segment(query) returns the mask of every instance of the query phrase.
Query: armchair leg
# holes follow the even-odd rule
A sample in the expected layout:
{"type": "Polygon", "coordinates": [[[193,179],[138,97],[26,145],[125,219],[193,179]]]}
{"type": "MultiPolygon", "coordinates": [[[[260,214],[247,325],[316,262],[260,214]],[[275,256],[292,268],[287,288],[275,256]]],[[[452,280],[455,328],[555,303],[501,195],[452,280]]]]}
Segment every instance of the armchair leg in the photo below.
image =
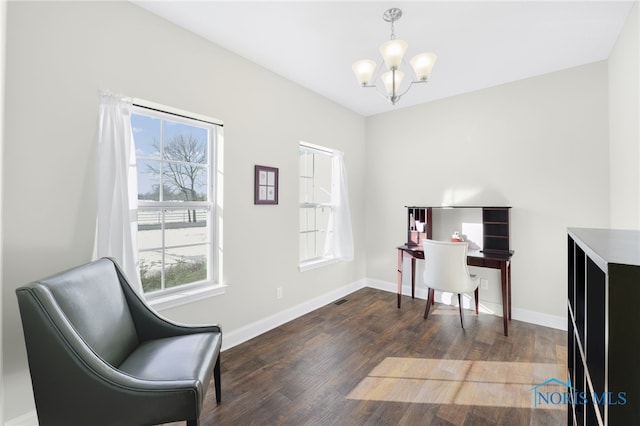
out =
{"type": "Polygon", "coordinates": [[[434,297],[434,289],[430,288],[429,287],[428,291],[426,307],[425,312],[423,318],[426,319],[427,319],[430,309],[431,304],[433,303],[434,297]]]}
{"type": "Polygon", "coordinates": [[[220,361],[220,355],[219,353],[216,363],[214,367],[214,380],[215,384],[216,402],[219,404],[221,401],[221,382],[220,361]]]}
{"type": "Polygon", "coordinates": [[[458,294],[459,307],[460,315],[460,319],[462,328],[464,329],[464,318],[463,309],[462,296],[459,292],[458,294]]]}

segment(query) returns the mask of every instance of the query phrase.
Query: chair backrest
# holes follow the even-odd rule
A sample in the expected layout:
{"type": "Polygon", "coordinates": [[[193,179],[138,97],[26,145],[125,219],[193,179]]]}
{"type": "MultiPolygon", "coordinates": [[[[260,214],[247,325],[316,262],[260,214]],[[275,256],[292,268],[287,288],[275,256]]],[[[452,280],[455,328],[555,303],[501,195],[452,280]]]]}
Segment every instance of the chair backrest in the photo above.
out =
{"type": "Polygon", "coordinates": [[[467,264],[467,252],[468,244],[465,242],[446,242],[423,239],[422,243],[424,251],[425,264],[423,278],[427,287],[442,291],[457,293],[465,293],[475,290],[474,284],[470,277],[467,264]]]}
{"type": "Polygon", "coordinates": [[[37,303],[20,303],[21,315],[41,315],[41,312],[29,312],[24,310],[35,309],[44,310],[56,328],[61,328],[71,326],[90,348],[95,353],[114,367],[118,367],[139,343],[135,327],[114,263],[109,259],[105,258],[80,266],[43,280],[38,281],[17,289],[18,300],[30,298],[35,298],[37,303]]]}

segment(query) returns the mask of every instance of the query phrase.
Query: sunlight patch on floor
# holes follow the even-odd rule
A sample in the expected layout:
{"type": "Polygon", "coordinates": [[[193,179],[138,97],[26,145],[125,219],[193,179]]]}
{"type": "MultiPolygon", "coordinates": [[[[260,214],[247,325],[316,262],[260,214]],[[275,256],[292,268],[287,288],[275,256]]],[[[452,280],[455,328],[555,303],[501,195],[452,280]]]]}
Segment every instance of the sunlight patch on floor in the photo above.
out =
{"type": "MultiPolygon", "coordinates": [[[[372,370],[348,395],[347,399],[439,404],[445,404],[529,408],[533,408],[533,387],[553,377],[562,378],[566,376],[565,365],[549,363],[511,362],[429,359],[388,357],[372,370]]],[[[551,391],[565,391],[561,386],[549,385],[551,391]]],[[[552,409],[567,409],[564,405],[548,405],[552,409]]]]}

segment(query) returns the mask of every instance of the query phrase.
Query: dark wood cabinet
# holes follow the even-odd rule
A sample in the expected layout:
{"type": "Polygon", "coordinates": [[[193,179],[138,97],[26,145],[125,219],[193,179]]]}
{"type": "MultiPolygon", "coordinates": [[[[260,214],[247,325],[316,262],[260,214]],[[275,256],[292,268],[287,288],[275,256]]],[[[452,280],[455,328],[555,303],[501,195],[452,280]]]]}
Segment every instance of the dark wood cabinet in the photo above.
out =
{"type": "Polygon", "coordinates": [[[640,299],[640,231],[575,228],[570,228],[568,233],[568,375],[572,387],[570,391],[573,403],[568,404],[568,425],[617,425],[640,424],[640,356],[636,348],[640,340],[640,311],[637,306],[640,299]]]}

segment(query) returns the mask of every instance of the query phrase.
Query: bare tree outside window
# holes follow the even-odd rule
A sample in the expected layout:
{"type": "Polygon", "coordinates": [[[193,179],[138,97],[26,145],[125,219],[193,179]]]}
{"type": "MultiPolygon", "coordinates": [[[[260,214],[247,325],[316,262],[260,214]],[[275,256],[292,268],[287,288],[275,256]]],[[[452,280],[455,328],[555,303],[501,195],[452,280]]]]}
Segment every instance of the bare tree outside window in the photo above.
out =
{"type": "MultiPolygon", "coordinates": [[[[146,168],[148,173],[158,178],[162,173],[163,183],[163,198],[166,202],[170,200],[189,201],[206,201],[206,192],[201,191],[206,189],[206,185],[200,189],[206,181],[206,170],[207,156],[206,143],[190,135],[186,135],[181,133],[174,136],[161,147],[160,142],[154,141],[153,145],[158,155],[166,160],[156,165],[147,163],[146,168]]],[[[196,210],[192,208],[189,212],[188,222],[197,222],[196,210]]],[[[155,185],[158,191],[159,185],[155,185]]]]}

